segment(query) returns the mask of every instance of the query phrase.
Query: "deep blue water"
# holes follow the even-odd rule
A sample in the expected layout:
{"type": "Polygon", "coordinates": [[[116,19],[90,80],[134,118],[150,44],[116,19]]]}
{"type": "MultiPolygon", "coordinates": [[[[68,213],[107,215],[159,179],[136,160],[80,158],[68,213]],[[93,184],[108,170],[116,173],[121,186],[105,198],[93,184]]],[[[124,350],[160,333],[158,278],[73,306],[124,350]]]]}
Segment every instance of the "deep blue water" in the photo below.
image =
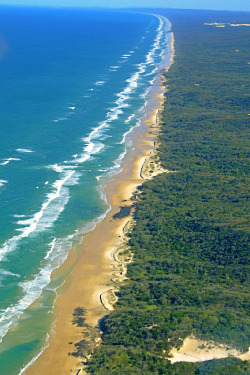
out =
{"type": "Polygon", "coordinates": [[[119,171],[121,160],[130,147],[129,138],[131,131],[143,115],[143,109],[150,89],[163,61],[169,53],[169,24],[165,19],[154,15],[123,12],[70,9],[0,7],[0,221],[0,375],[19,373],[41,350],[45,343],[51,322],[56,289],[64,279],[50,281],[51,272],[62,263],[71,247],[81,241],[82,235],[92,228],[104,216],[108,209],[102,189],[103,182],[119,171]],[[29,308],[35,300],[36,304],[29,308]]]}

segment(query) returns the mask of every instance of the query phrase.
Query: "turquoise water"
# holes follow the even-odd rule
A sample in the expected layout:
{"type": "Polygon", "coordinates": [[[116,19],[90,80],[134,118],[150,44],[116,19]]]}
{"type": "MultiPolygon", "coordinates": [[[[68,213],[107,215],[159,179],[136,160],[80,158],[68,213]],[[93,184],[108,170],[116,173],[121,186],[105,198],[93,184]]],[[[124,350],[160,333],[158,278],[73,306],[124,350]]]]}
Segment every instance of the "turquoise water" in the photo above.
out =
{"type": "Polygon", "coordinates": [[[63,283],[65,274],[53,281],[49,280],[52,272],[62,264],[73,245],[80,243],[82,236],[104,217],[108,209],[103,190],[103,182],[120,171],[121,160],[131,147],[129,140],[133,128],[139,124],[149,91],[163,63],[169,55],[169,25],[167,20],[156,15],[123,12],[69,9],[0,7],[0,101],[1,109],[0,128],[1,132],[0,163],[0,220],[1,224],[0,239],[0,374],[20,374],[27,364],[40,352],[46,343],[51,325],[56,290],[63,283]]]}

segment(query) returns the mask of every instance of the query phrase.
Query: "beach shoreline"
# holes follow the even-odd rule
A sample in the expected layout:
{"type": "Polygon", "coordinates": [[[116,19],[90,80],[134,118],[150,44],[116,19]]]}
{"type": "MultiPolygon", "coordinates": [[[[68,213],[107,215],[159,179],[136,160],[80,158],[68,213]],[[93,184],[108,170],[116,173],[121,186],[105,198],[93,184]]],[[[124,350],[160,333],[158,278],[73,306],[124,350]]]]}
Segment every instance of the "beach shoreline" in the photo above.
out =
{"type": "MultiPolygon", "coordinates": [[[[54,306],[55,326],[50,336],[49,344],[42,353],[22,374],[35,375],[39,372],[47,375],[62,374],[75,374],[80,370],[80,374],[84,373],[82,362],[82,358],[68,354],[75,352],[75,344],[83,341],[83,328],[72,322],[75,308],[80,307],[86,310],[86,325],[94,329],[98,324],[99,320],[112,310],[115,299],[114,291],[119,288],[119,284],[126,276],[126,264],[132,261],[132,254],[125,259],[121,258],[122,249],[125,242],[127,225],[132,219],[133,203],[132,196],[143,181],[165,171],[158,166],[151,175],[142,172],[145,167],[145,161],[151,158],[151,163],[155,156],[155,143],[159,127],[159,116],[164,100],[164,94],[167,88],[164,84],[165,80],[162,71],[154,82],[157,93],[153,92],[148,100],[150,104],[150,112],[142,122],[141,126],[134,130],[131,152],[127,153],[122,163],[122,171],[107,182],[105,190],[107,201],[111,208],[104,219],[97,224],[95,228],[84,237],[79,249],[72,249],[63,267],[67,269],[72,266],[72,271],[61,289],[54,306]],[[129,215],[117,219],[113,216],[120,212],[120,207],[128,207],[132,208],[129,215]]],[[[171,54],[168,65],[161,69],[167,71],[173,62],[174,54],[174,41],[173,34],[171,31],[171,54]]],[[[92,341],[94,346],[100,342],[99,332],[93,331],[92,341]]]]}

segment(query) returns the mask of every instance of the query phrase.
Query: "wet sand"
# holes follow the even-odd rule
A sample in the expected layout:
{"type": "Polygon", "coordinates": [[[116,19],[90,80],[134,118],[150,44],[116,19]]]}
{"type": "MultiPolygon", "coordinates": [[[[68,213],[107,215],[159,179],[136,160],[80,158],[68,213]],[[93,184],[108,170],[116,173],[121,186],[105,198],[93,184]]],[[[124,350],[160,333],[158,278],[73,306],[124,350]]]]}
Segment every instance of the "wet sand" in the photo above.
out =
{"type": "MultiPolygon", "coordinates": [[[[23,374],[34,375],[40,374],[53,375],[58,374],[63,375],[76,374],[80,370],[79,375],[84,373],[82,359],[69,355],[75,349],[74,344],[83,340],[83,328],[75,326],[72,322],[74,309],[79,306],[87,310],[86,323],[95,327],[100,319],[107,314],[107,309],[101,302],[101,295],[115,286],[112,280],[115,264],[114,254],[122,243],[124,239],[123,229],[127,222],[131,219],[131,215],[120,219],[114,219],[113,215],[120,211],[120,206],[127,206],[132,205],[131,196],[136,189],[143,181],[141,170],[146,158],[154,153],[154,144],[157,133],[158,114],[163,102],[166,88],[162,83],[164,79],[161,75],[156,82],[157,87],[149,100],[150,106],[150,112],[139,128],[134,131],[132,143],[133,148],[125,157],[122,165],[123,170],[106,184],[106,196],[111,208],[104,220],[97,224],[95,228],[85,236],[79,249],[73,249],[62,267],[66,269],[75,264],[55,303],[55,326],[50,336],[49,345],[40,356],[23,374]]],[[[172,40],[172,58],[173,56],[173,38],[172,40]]]]}

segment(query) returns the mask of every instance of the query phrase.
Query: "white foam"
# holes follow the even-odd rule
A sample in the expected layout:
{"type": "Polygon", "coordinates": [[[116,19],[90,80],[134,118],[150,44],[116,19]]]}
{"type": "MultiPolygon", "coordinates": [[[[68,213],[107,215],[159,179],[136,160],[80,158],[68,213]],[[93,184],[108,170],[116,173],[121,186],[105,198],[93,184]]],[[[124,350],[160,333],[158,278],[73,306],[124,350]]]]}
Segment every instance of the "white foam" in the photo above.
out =
{"type": "Polygon", "coordinates": [[[22,159],[18,158],[9,158],[7,159],[3,159],[3,161],[4,162],[0,163],[0,165],[6,165],[11,161],[19,161],[22,159]]]}
{"type": "Polygon", "coordinates": [[[90,135],[82,140],[88,144],[84,147],[82,154],[81,154],[71,162],[73,163],[77,163],[81,164],[90,159],[91,156],[98,153],[105,147],[103,143],[99,142],[92,142],[92,140],[90,139],[94,138],[90,135]]]}
{"type": "MultiPolygon", "coordinates": [[[[159,26],[157,30],[157,34],[154,40],[154,42],[152,48],[148,53],[146,56],[146,65],[154,65],[155,63],[155,58],[153,57],[159,56],[159,52],[158,51],[161,47],[161,41],[163,36],[164,30],[164,18],[161,17],[156,15],[156,16],[159,20],[159,26]]],[[[152,72],[147,75],[149,75],[153,74],[152,72]]]]}
{"type": "MultiPolygon", "coordinates": [[[[63,210],[69,199],[69,194],[67,186],[73,185],[78,181],[79,175],[73,170],[64,170],[62,174],[62,178],[56,181],[52,185],[53,189],[51,193],[47,194],[47,199],[42,205],[39,211],[34,214],[33,217],[24,220],[20,220],[16,223],[23,227],[16,230],[20,232],[20,234],[14,236],[6,241],[0,250],[0,261],[9,253],[15,250],[23,238],[30,236],[32,234],[36,234],[46,229],[50,228],[57,219],[63,210]]],[[[51,167],[58,171],[58,165],[51,167]]]]}
{"type": "Polygon", "coordinates": [[[149,76],[153,75],[159,71],[159,67],[158,66],[156,67],[150,72],[146,74],[145,75],[145,76],[149,76]]]}
{"type": "Polygon", "coordinates": [[[2,269],[0,269],[0,279],[1,279],[3,275],[3,277],[10,276],[19,278],[21,277],[20,274],[13,273],[9,271],[2,269]]]}
{"type": "Polygon", "coordinates": [[[58,164],[53,164],[55,165],[51,165],[48,167],[59,173],[62,173],[63,171],[63,166],[59,166],[58,164]]]}
{"type": "Polygon", "coordinates": [[[49,258],[54,249],[56,240],[56,238],[54,238],[52,242],[49,244],[50,248],[46,255],[44,259],[45,259],[45,260],[49,258]]]}
{"type": "Polygon", "coordinates": [[[5,165],[9,163],[9,160],[6,160],[1,163],[0,164],[1,165],[5,165]]]}
{"type": "Polygon", "coordinates": [[[74,106],[70,107],[67,108],[73,110],[77,107],[74,106]]]}
{"type": "Polygon", "coordinates": [[[119,156],[115,161],[113,166],[110,171],[111,174],[115,174],[119,173],[122,169],[121,168],[121,163],[124,158],[126,154],[126,149],[124,152],[119,155],[119,156]]]}
{"type": "Polygon", "coordinates": [[[67,120],[67,117],[60,117],[54,120],[53,121],[53,122],[58,123],[58,122],[67,120]]]}
{"type": "Polygon", "coordinates": [[[10,327],[16,325],[18,319],[26,308],[27,308],[40,296],[42,288],[41,289],[42,284],[44,287],[49,281],[49,274],[46,269],[44,269],[31,280],[20,283],[19,282],[19,286],[23,289],[23,297],[19,300],[17,304],[13,304],[3,311],[1,315],[0,322],[0,343],[10,327]]]}
{"type": "Polygon", "coordinates": [[[25,372],[28,368],[29,367],[36,361],[47,347],[48,347],[49,343],[49,334],[47,334],[46,337],[46,343],[45,345],[40,351],[27,365],[22,368],[19,374],[20,375],[24,374],[25,372]]]}
{"type": "Polygon", "coordinates": [[[146,98],[151,89],[151,86],[147,88],[141,95],[142,98],[146,98]]]}
{"type": "Polygon", "coordinates": [[[135,114],[133,114],[129,116],[125,121],[125,123],[130,123],[131,121],[135,116],[135,114]]]}
{"type": "Polygon", "coordinates": [[[66,259],[69,251],[72,247],[73,243],[81,243],[82,239],[82,235],[92,230],[96,225],[99,222],[105,217],[110,208],[110,206],[106,211],[106,212],[73,233],[63,238],[59,239],[54,238],[48,245],[49,250],[45,256],[40,268],[37,274],[32,276],[30,279],[20,282],[19,285],[22,291],[22,296],[16,304],[13,304],[1,311],[0,324],[0,343],[7,332],[9,328],[15,326],[23,312],[36,300],[40,297],[44,289],[55,291],[58,286],[50,283],[52,272],[62,264],[66,259]]]}
{"type": "Polygon", "coordinates": [[[132,127],[123,135],[122,142],[121,140],[120,144],[125,144],[126,140],[126,138],[128,135],[129,134],[134,130],[134,127],[132,127]]]}
{"type": "Polygon", "coordinates": [[[9,182],[6,180],[5,180],[0,179],[0,187],[7,183],[9,182]]]}
{"type": "Polygon", "coordinates": [[[34,151],[30,149],[20,148],[16,149],[17,152],[24,153],[33,153],[34,151]]]}
{"type": "MultiPolygon", "coordinates": [[[[83,154],[78,159],[77,157],[76,162],[82,163],[89,159],[92,151],[93,145],[92,139],[98,139],[102,134],[104,130],[108,128],[113,121],[118,120],[123,111],[122,109],[127,107],[130,105],[126,102],[130,99],[130,94],[134,92],[138,87],[141,75],[145,73],[147,65],[152,64],[154,60],[152,56],[156,51],[158,49],[162,34],[163,22],[159,16],[160,24],[157,31],[158,33],[153,45],[153,47],[146,56],[146,59],[144,63],[136,64],[137,68],[137,71],[131,75],[131,77],[126,80],[127,86],[120,92],[116,94],[119,98],[115,101],[116,106],[110,109],[106,116],[105,120],[100,123],[98,127],[94,128],[90,134],[83,140],[88,143],[89,143],[84,150],[83,154]]],[[[123,57],[126,58],[130,56],[130,54],[124,54],[123,57]]],[[[112,66],[109,68],[116,68],[121,67],[117,65],[116,66],[112,66]]],[[[131,121],[132,117],[131,119],[127,120],[127,123],[131,121]]]]}
{"type": "MultiPolygon", "coordinates": [[[[127,151],[126,152],[126,148],[123,153],[122,152],[114,162],[112,167],[108,168],[103,175],[98,176],[98,181],[103,178],[104,180],[105,181],[108,176],[108,178],[112,177],[122,171],[121,163],[125,156],[127,151]]],[[[101,199],[107,202],[104,190],[102,186],[98,186],[97,189],[100,195],[101,199]]],[[[130,128],[129,133],[131,130],[130,128]]]]}
{"type": "Polygon", "coordinates": [[[124,134],[121,142],[118,143],[123,144],[124,144],[126,140],[127,135],[131,132],[132,128],[130,129],[124,134]]]}
{"type": "Polygon", "coordinates": [[[36,300],[40,297],[42,292],[49,284],[51,279],[51,275],[54,269],[58,268],[65,260],[67,256],[68,252],[72,246],[72,239],[75,235],[70,235],[62,239],[54,239],[49,245],[50,249],[45,257],[45,259],[38,273],[28,280],[18,283],[22,290],[22,296],[16,304],[11,305],[2,311],[0,321],[0,343],[7,332],[8,332],[9,328],[15,326],[23,312],[36,300]]]}
{"type": "MultiPolygon", "coordinates": [[[[161,49],[161,42],[164,34],[164,18],[156,16],[159,20],[159,25],[157,30],[157,34],[154,40],[151,50],[147,53],[146,58],[144,63],[136,64],[134,65],[139,68],[130,78],[126,80],[128,84],[123,91],[117,94],[118,98],[116,102],[117,105],[122,106],[129,98],[131,93],[137,88],[140,83],[140,77],[145,73],[148,66],[152,65],[154,66],[154,70],[144,76],[156,74],[159,70],[159,65],[155,66],[155,57],[159,57],[159,49],[161,49]]],[[[112,175],[118,173],[121,169],[121,163],[126,153],[126,151],[120,155],[118,159],[114,162],[114,166],[109,171],[108,175],[112,175]]],[[[123,136],[121,144],[126,144],[126,136],[133,131],[134,127],[131,127],[123,136]]],[[[131,114],[125,121],[125,123],[130,123],[135,116],[135,114],[131,114]]],[[[141,97],[145,98],[150,90],[152,88],[148,87],[141,96],[141,97]]],[[[153,85],[154,79],[150,81],[151,86],[153,85]]],[[[139,120],[135,126],[139,126],[140,122],[139,120]]]]}
{"type": "MultiPolygon", "coordinates": [[[[1,311],[0,326],[0,343],[8,331],[10,327],[14,327],[18,322],[18,320],[25,310],[36,300],[40,297],[44,289],[48,290],[55,291],[58,286],[50,283],[52,272],[57,268],[65,261],[69,251],[72,248],[73,240],[76,244],[76,241],[81,242],[82,235],[93,229],[99,221],[103,220],[110,208],[110,206],[105,213],[83,227],[75,231],[76,232],[61,239],[54,238],[48,245],[49,250],[45,256],[38,273],[32,277],[32,278],[19,283],[22,291],[22,296],[16,304],[13,304],[1,311]]],[[[25,221],[23,223],[30,226],[31,222],[25,221]]],[[[23,373],[27,366],[20,372],[23,373]]],[[[35,360],[34,358],[30,363],[35,360]]],[[[103,197],[104,201],[105,197],[103,197]]]]}
{"type": "Polygon", "coordinates": [[[95,82],[95,85],[102,85],[106,82],[104,81],[99,81],[95,82]]]}

